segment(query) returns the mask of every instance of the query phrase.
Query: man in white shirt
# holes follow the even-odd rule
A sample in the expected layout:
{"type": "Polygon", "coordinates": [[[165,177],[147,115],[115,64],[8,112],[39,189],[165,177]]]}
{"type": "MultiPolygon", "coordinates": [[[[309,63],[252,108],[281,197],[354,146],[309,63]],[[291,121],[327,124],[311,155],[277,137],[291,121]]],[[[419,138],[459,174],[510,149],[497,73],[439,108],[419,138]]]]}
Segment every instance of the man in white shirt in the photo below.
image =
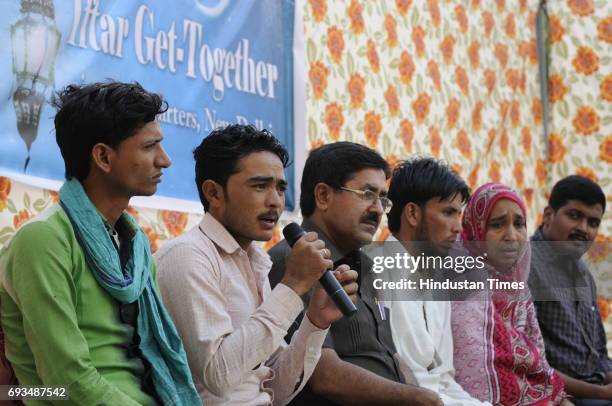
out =
{"type": "MultiPolygon", "coordinates": [[[[439,161],[428,158],[420,158],[398,164],[392,175],[388,197],[394,203],[388,215],[388,225],[392,234],[386,241],[391,242],[400,241],[405,249],[412,255],[418,255],[423,251],[436,255],[446,255],[461,231],[461,217],[462,207],[469,197],[469,188],[460,177],[439,161]]],[[[487,404],[471,397],[454,379],[453,354],[453,343],[451,329],[451,307],[449,301],[419,300],[389,301],[392,334],[400,357],[411,369],[419,385],[438,393],[445,406],[452,405],[459,406],[487,404]]]]}
{"type": "MultiPolygon", "coordinates": [[[[262,247],[251,242],[269,240],[284,206],[284,193],[287,183],[283,172],[289,160],[286,149],[266,130],[260,131],[251,126],[232,125],[211,132],[194,151],[196,162],[196,182],[206,214],[198,226],[163,246],[156,255],[160,291],[183,341],[196,387],[205,405],[256,405],[285,404],[301,390],[311,375],[320,356],[321,347],[330,324],[343,316],[319,285],[316,289],[304,318],[290,345],[284,344],[283,338],[293,321],[304,308],[301,298],[317,281],[324,271],[332,267],[331,253],[315,233],[308,233],[296,243],[288,260],[286,277],[271,291],[267,276],[272,263],[262,247]]],[[[357,273],[342,265],[334,274],[351,298],[355,300],[357,273]]]]}

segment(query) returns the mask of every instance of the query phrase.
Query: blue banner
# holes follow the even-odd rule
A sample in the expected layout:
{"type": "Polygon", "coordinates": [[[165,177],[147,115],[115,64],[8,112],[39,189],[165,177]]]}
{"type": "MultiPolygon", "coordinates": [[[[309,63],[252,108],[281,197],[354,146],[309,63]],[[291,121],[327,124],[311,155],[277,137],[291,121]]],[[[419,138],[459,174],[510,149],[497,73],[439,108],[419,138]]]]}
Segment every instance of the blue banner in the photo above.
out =
{"type": "MultiPolygon", "coordinates": [[[[161,93],[169,104],[169,110],[159,117],[165,137],[163,145],[173,161],[158,189],[158,196],[199,201],[194,179],[194,164],[192,151],[212,129],[232,123],[251,124],[259,128],[266,128],[276,135],[294,157],[293,59],[294,1],[264,0],[173,0],[124,1],[116,0],[17,0],[3,2],[0,18],[0,66],[2,76],[0,112],[0,170],[59,181],[64,178],[64,166],[55,138],[53,123],[54,110],[46,103],[52,93],[68,84],[101,81],[110,78],[124,82],[139,81],[146,90],[161,93]]],[[[294,173],[292,165],[285,172],[290,185],[286,201],[288,211],[294,208],[294,173]]]]}

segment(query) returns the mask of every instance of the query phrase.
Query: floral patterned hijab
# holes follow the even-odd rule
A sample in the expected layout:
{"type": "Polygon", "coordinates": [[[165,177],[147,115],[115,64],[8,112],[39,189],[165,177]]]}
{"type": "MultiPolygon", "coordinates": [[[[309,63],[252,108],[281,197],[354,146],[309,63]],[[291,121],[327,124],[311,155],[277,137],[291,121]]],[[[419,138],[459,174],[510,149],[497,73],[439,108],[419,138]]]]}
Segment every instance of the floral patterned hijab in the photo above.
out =
{"type": "Polygon", "coordinates": [[[464,241],[486,241],[486,225],[494,206],[497,201],[503,198],[509,199],[515,202],[520,208],[526,219],[526,209],[523,201],[513,189],[506,185],[498,183],[488,183],[479,187],[470,198],[463,215],[462,222],[463,231],[460,238],[464,241]]]}
{"type": "MultiPolygon", "coordinates": [[[[510,187],[506,185],[498,183],[488,183],[479,187],[470,198],[464,211],[462,222],[462,229],[461,240],[466,243],[466,248],[474,254],[481,254],[486,251],[486,244],[481,242],[486,241],[487,227],[487,223],[490,217],[496,202],[503,198],[508,199],[516,203],[520,208],[524,217],[526,218],[526,209],[524,203],[517,193],[510,187]],[[476,242],[472,245],[468,242],[476,242]],[[475,250],[480,252],[472,252],[475,250]]],[[[488,262],[486,268],[490,275],[495,275],[502,279],[520,281],[525,281],[528,276],[530,263],[530,250],[527,243],[523,245],[522,250],[513,268],[508,272],[501,274],[488,262]]],[[[521,293],[525,294],[526,290],[521,293]]]]}

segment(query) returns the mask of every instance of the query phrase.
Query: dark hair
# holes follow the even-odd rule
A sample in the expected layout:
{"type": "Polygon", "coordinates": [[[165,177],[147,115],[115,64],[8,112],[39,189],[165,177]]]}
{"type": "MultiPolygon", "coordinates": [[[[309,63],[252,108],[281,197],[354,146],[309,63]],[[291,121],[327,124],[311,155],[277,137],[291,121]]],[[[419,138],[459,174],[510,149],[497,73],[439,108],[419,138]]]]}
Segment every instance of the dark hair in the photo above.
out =
{"type": "Polygon", "coordinates": [[[210,133],[193,152],[194,158],[196,162],[195,169],[196,184],[200,198],[205,210],[210,206],[201,189],[203,182],[211,179],[225,188],[228,178],[238,171],[238,160],[254,152],[267,151],[271,152],[278,156],[285,169],[289,163],[289,156],[285,147],[267,129],[259,130],[250,125],[233,124],[222,128],[217,128],[210,133]]]}
{"type": "Polygon", "coordinates": [[[393,232],[398,231],[400,227],[401,214],[406,204],[412,202],[422,207],[432,198],[444,200],[457,194],[461,195],[463,203],[467,202],[470,193],[469,188],[463,179],[449,168],[443,161],[438,161],[431,158],[415,158],[403,162],[397,165],[393,172],[390,184],[388,197],[393,203],[391,211],[387,214],[389,230],[393,232]]]}
{"type": "Polygon", "coordinates": [[[354,173],[364,169],[371,168],[383,170],[387,179],[391,176],[388,164],[378,152],[363,145],[350,142],[336,142],[321,146],[311,151],[305,163],[301,184],[300,208],[303,216],[308,218],[314,211],[316,206],[314,196],[314,188],[319,183],[324,183],[334,188],[339,188],[352,178],[354,173]]]}
{"type": "Polygon", "coordinates": [[[600,186],[586,177],[576,175],[572,175],[564,178],[557,182],[553,187],[548,203],[551,208],[556,211],[563,206],[567,204],[569,200],[576,200],[590,206],[597,204],[601,204],[603,211],[605,211],[606,205],[606,198],[600,186]]]}
{"type": "Polygon", "coordinates": [[[167,104],[160,95],[148,92],[138,83],[123,83],[112,81],[82,85],[71,84],[52,96],[51,105],[57,109],[54,121],[56,133],[56,140],[61,152],[65,165],[65,177],[70,180],[73,176],[82,182],[89,175],[91,151],[96,144],[103,143],[115,149],[125,139],[133,135],[148,123],[154,120],[157,114],[167,111],[167,104]]]}

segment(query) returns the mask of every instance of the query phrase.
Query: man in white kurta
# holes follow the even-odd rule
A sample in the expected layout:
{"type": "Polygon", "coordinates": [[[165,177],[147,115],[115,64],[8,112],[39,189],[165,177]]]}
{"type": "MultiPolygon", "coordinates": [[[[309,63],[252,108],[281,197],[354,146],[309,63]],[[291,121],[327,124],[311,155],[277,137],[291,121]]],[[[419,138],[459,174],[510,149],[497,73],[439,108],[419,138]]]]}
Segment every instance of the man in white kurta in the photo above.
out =
{"type": "MultiPolygon", "coordinates": [[[[461,231],[461,215],[462,207],[469,197],[469,189],[463,180],[442,162],[429,158],[418,158],[398,164],[395,169],[391,179],[388,196],[394,204],[388,215],[389,228],[392,234],[386,241],[403,250],[409,255],[418,255],[427,250],[426,254],[446,255],[461,231]],[[411,253],[405,247],[410,244],[416,251],[411,253]]],[[[453,343],[450,320],[451,314],[451,302],[429,300],[425,291],[420,300],[406,297],[402,300],[388,301],[393,339],[396,345],[400,359],[410,367],[419,385],[438,393],[445,406],[471,406],[487,404],[471,397],[454,379],[453,355],[453,343]]]]}
{"type": "MultiPolygon", "coordinates": [[[[451,330],[451,302],[445,301],[421,300],[406,300],[402,301],[391,301],[385,302],[390,309],[390,316],[393,339],[396,345],[399,357],[409,366],[420,386],[437,392],[445,405],[459,406],[480,405],[488,405],[472,397],[454,380],[455,371],[453,365],[453,340],[451,330]]],[[[392,242],[397,242],[396,237],[391,236],[385,241],[392,242]]]]}

